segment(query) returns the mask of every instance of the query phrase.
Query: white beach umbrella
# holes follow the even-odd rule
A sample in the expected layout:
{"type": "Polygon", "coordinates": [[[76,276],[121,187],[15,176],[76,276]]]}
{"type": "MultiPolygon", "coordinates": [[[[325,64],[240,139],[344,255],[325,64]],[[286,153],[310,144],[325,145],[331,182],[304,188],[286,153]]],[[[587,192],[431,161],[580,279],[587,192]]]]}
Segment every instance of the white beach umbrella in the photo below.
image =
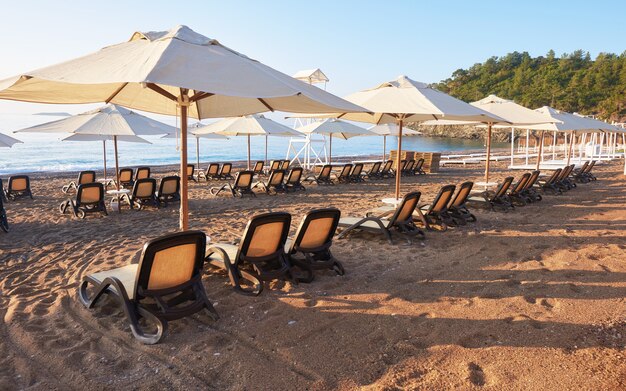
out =
{"type": "Polygon", "coordinates": [[[0,81],[0,98],[41,103],[79,103],[110,102],[145,111],[171,115],[180,114],[181,120],[181,197],[180,229],[188,229],[188,203],[186,166],[187,162],[187,117],[202,119],[244,115],[277,110],[289,112],[319,113],[324,112],[362,112],[366,110],[320,89],[288,76],[222,45],[217,41],[201,35],[184,26],[179,26],[169,31],[134,33],[129,41],[106,47],[97,52],[79,58],[0,81]]]}
{"type": "MultiPolygon", "coordinates": [[[[397,124],[393,123],[389,123],[387,124],[382,124],[371,126],[368,130],[379,135],[383,137],[383,153],[382,157],[383,161],[386,160],[386,136],[392,136],[399,137],[399,128],[397,124]]],[[[403,135],[419,135],[423,133],[412,129],[405,128],[403,131],[403,135]]]]}
{"type": "Polygon", "coordinates": [[[366,129],[338,119],[326,119],[322,121],[317,121],[297,128],[298,131],[305,134],[315,134],[328,135],[330,140],[329,145],[329,162],[332,162],[332,141],[333,137],[339,138],[345,140],[353,137],[362,136],[371,136],[376,134],[366,129]]]}
{"type": "Polygon", "coordinates": [[[23,142],[19,140],[9,136],[2,133],[0,133],[0,148],[9,148],[13,146],[13,145],[17,143],[21,143],[23,142]]]}
{"type": "Polygon", "coordinates": [[[63,139],[69,141],[102,141],[105,162],[104,175],[106,180],[106,141],[113,141],[116,165],[116,183],[119,190],[119,171],[117,141],[142,142],[150,143],[135,136],[142,135],[160,135],[174,132],[175,128],[171,126],[139,114],[125,108],[113,104],[109,104],[100,108],[73,116],[19,130],[14,133],[71,133],[70,137],[63,139]]]}
{"type": "MultiPolygon", "coordinates": [[[[215,134],[207,134],[199,135],[195,134],[196,130],[205,126],[207,126],[200,122],[196,122],[196,123],[189,126],[188,138],[194,137],[196,142],[197,169],[200,169],[199,144],[200,138],[209,139],[226,140],[229,138],[223,135],[215,134]]],[[[179,137],[178,131],[174,133],[170,133],[160,138],[173,138],[178,139],[179,137]]]]}
{"type": "Polygon", "coordinates": [[[210,134],[217,134],[225,136],[247,136],[247,165],[249,170],[251,166],[250,136],[265,136],[266,148],[266,161],[267,159],[267,136],[294,137],[303,137],[301,133],[291,128],[270,119],[260,114],[237,117],[227,118],[202,127],[195,130],[193,133],[200,136],[210,134]]]}
{"type": "MultiPolygon", "coordinates": [[[[402,146],[403,124],[411,122],[421,122],[436,119],[443,119],[498,123],[506,123],[507,121],[495,115],[470,105],[462,101],[430,87],[426,84],[412,80],[406,76],[400,76],[395,80],[384,83],[372,89],[362,91],[347,96],[345,99],[367,109],[368,113],[358,112],[353,113],[341,112],[333,112],[313,117],[331,117],[377,124],[388,123],[397,123],[399,127],[398,146],[398,154],[402,153],[402,146]]],[[[395,190],[395,197],[399,199],[400,185],[400,176],[399,173],[396,177],[395,190]]],[[[400,158],[397,158],[396,171],[400,171],[400,158]]]]}

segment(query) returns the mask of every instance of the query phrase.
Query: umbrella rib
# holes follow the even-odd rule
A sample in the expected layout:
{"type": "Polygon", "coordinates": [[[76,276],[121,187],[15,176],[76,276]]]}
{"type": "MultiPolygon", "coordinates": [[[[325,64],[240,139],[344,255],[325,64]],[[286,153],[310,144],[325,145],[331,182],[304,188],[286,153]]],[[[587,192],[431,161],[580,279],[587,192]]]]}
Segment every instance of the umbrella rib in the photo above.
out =
{"type": "Polygon", "coordinates": [[[117,96],[128,84],[128,82],[125,82],[118,88],[114,91],[112,95],[109,96],[105,101],[107,104],[117,96]]]}
{"type": "Polygon", "coordinates": [[[147,83],[147,87],[152,90],[165,97],[173,101],[177,102],[178,100],[176,96],[167,91],[161,87],[153,83],[147,83]]]}
{"type": "Polygon", "coordinates": [[[207,98],[214,95],[215,94],[203,92],[196,92],[194,95],[189,98],[190,102],[196,102],[202,99],[207,98]]]}
{"type": "Polygon", "coordinates": [[[275,111],[270,105],[266,103],[264,99],[260,98],[256,98],[270,111],[273,112],[275,111]]]}

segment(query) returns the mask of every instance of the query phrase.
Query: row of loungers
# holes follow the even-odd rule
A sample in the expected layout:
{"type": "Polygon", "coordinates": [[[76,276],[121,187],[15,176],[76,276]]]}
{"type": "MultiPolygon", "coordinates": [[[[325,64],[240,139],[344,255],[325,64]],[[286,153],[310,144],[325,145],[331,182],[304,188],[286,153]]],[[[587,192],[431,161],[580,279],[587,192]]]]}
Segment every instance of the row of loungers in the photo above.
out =
{"type": "Polygon", "coordinates": [[[342,276],[345,272],[343,266],[332,254],[330,249],[335,231],[340,218],[340,210],[333,208],[313,210],[304,217],[293,238],[288,238],[291,222],[291,215],[282,211],[258,215],[250,219],[237,246],[223,243],[207,243],[206,235],[200,231],[187,231],[164,236],[149,242],[144,246],[139,262],[115,269],[94,273],[84,278],[79,289],[79,299],[88,308],[93,308],[104,294],[112,295],[120,302],[129,321],[132,333],[140,341],[147,344],[158,343],[166,336],[168,321],[178,319],[205,310],[214,321],[220,317],[207,296],[201,280],[205,263],[224,271],[237,292],[248,295],[257,295],[261,293],[265,282],[277,279],[287,280],[293,283],[314,281],[314,270],[330,269],[342,276]],[[142,327],[141,317],[145,321],[152,330],[142,327]]]}
{"type": "MultiPolygon", "coordinates": [[[[205,170],[201,170],[194,177],[195,165],[189,163],[187,170],[188,179],[198,182],[202,180],[208,181],[234,179],[232,172],[232,163],[210,163],[205,170]]],[[[266,171],[264,161],[256,161],[251,171],[255,175],[262,176],[266,176],[277,170],[281,170],[286,172],[289,168],[290,164],[290,160],[272,160],[269,167],[266,171]]]]}

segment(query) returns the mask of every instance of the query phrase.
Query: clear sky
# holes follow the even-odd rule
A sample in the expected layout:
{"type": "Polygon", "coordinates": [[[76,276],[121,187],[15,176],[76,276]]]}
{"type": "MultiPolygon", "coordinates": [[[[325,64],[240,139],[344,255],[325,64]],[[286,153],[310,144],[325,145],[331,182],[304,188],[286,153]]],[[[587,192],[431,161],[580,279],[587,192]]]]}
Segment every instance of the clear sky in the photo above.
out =
{"type": "MultiPolygon", "coordinates": [[[[618,1],[420,1],[416,0],[352,1],[345,0],[281,1],[274,0],[256,1],[209,0],[203,1],[64,1],[0,0],[0,79],[96,51],[104,46],[128,40],[134,31],[165,30],[181,23],[232,48],[288,74],[304,69],[321,68],[331,79],[328,90],[341,96],[373,86],[402,74],[423,82],[435,82],[448,77],[455,70],[513,51],[528,51],[532,56],[543,55],[552,48],[558,55],[578,49],[588,50],[594,57],[598,52],[623,53],[626,49],[626,24],[622,21],[626,11],[626,2],[618,1]]],[[[0,113],[39,111],[40,106],[0,101],[0,113]]],[[[86,107],[68,108],[48,105],[44,110],[82,112],[86,107]]]]}

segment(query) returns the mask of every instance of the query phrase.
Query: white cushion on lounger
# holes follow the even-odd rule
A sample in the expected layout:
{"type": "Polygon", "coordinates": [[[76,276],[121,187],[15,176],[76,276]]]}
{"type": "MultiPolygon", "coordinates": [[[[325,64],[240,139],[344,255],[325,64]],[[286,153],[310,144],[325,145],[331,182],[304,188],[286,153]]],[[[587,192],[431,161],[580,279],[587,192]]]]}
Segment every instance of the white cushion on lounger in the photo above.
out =
{"type": "MultiPolygon", "coordinates": [[[[230,244],[222,243],[207,243],[206,250],[208,255],[208,249],[211,247],[217,247],[223,249],[228,255],[231,260],[235,260],[239,246],[230,244]]],[[[214,252],[209,258],[211,260],[218,260],[222,261],[221,256],[214,252]]]]}
{"type": "MultiPolygon", "coordinates": [[[[364,218],[356,217],[342,217],[339,222],[339,226],[347,227],[357,223],[364,218]]],[[[381,229],[379,224],[373,221],[369,220],[359,226],[374,229],[381,229]]],[[[387,227],[389,223],[389,220],[381,219],[382,224],[387,227]]]]}
{"type": "MultiPolygon", "coordinates": [[[[120,280],[122,283],[130,300],[134,300],[135,288],[135,283],[138,266],[138,264],[131,264],[126,266],[118,268],[100,272],[95,273],[89,276],[93,279],[98,283],[100,283],[108,277],[114,277],[120,280]]],[[[111,290],[115,290],[114,286],[110,286],[111,290]]]]}

